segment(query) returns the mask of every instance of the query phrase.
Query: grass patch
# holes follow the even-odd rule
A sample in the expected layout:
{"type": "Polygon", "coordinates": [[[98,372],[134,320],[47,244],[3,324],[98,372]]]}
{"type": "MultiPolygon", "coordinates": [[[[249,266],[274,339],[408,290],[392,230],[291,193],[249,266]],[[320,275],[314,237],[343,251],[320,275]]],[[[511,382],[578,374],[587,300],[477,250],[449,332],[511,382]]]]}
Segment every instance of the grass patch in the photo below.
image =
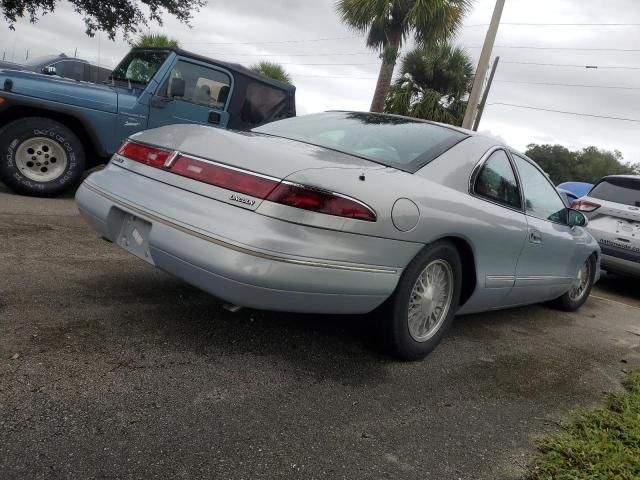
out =
{"type": "Polygon", "coordinates": [[[605,407],[589,411],[581,411],[569,422],[564,424],[561,432],[542,441],[539,447],[542,454],[534,466],[532,480],[640,480],[640,369],[626,375],[623,382],[626,392],[609,395],[605,407]]]}

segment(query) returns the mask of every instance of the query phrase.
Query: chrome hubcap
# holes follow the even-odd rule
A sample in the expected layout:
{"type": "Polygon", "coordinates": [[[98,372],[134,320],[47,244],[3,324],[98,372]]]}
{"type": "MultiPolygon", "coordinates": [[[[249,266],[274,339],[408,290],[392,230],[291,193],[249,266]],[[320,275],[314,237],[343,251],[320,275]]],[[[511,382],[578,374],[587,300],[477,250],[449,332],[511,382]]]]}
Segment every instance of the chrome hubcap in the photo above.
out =
{"type": "Polygon", "coordinates": [[[47,182],[52,181],[61,176],[67,167],[68,159],[66,152],[60,144],[49,138],[45,137],[33,137],[25,141],[17,147],[15,158],[15,163],[21,174],[31,180],[39,182],[47,182]]]}
{"type": "Polygon", "coordinates": [[[585,294],[589,285],[591,277],[591,264],[588,260],[581,268],[578,273],[571,289],[569,292],[569,296],[572,301],[577,301],[581,299],[585,294]]]}
{"type": "Polygon", "coordinates": [[[423,342],[429,339],[438,331],[448,314],[453,296],[453,274],[452,269],[448,262],[438,259],[428,264],[418,277],[411,292],[408,309],[408,326],[411,337],[416,341],[423,342]]]}

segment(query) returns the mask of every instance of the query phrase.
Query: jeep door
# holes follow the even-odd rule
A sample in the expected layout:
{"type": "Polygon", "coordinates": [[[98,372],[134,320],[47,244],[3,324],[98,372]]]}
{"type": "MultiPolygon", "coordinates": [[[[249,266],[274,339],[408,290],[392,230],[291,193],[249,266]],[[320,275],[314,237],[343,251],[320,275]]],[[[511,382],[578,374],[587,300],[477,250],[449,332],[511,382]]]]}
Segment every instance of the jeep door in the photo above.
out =
{"type": "Polygon", "coordinates": [[[149,116],[149,128],[178,123],[195,123],[225,128],[228,124],[229,116],[227,108],[233,84],[232,75],[223,69],[190,59],[178,59],[174,64],[169,73],[162,82],[158,90],[151,100],[149,116]]]}

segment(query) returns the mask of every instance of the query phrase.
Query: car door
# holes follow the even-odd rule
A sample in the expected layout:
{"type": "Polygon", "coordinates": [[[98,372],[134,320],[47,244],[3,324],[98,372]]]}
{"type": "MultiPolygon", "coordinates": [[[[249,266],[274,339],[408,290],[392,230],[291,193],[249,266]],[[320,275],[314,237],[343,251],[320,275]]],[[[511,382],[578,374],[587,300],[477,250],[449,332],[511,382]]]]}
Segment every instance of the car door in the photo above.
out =
{"type": "Polygon", "coordinates": [[[482,201],[478,206],[480,212],[470,214],[479,220],[474,235],[477,242],[478,258],[478,274],[481,275],[480,283],[484,289],[483,295],[464,307],[468,312],[502,307],[515,282],[516,265],[527,236],[527,223],[523,210],[520,187],[511,161],[506,151],[501,148],[496,148],[487,153],[475,168],[470,181],[472,195],[482,201]]]}
{"type": "Polygon", "coordinates": [[[567,226],[568,210],[556,189],[545,174],[534,164],[522,156],[512,153],[522,187],[528,229],[526,242],[518,261],[515,286],[509,295],[509,303],[513,305],[532,303],[549,300],[562,295],[569,289],[583,260],[584,250],[583,246],[588,236],[582,228],[567,226]]]}
{"type": "Polygon", "coordinates": [[[229,118],[227,107],[232,88],[232,78],[231,74],[219,68],[189,60],[178,59],[156,93],[151,100],[149,119],[149,128],[178,123],[194,123],[226,128],[229,118]],[[173,94],[176,90],[182,90],[180,97],[173,94]],[[178,83],[181,88],[175,88],[178,83]]]}

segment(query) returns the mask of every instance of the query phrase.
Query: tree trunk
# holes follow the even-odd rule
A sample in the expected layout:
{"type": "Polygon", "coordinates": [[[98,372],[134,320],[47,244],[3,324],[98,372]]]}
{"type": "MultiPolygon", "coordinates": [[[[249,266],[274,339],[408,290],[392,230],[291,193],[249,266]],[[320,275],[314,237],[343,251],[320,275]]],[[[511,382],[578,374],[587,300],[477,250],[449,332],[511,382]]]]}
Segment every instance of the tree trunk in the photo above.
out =
{"type": "MultiPolygon", "coordinates": [[[[396,61],[395,54],[393,59],[389,58],[383,54],[382,57],[382,62],[370,110],[372,112],[383,112],[386,97],[390,88],[396,61]]],[[[398,45],[393,45],[394,52],[397,52],[398,45]]]]}

